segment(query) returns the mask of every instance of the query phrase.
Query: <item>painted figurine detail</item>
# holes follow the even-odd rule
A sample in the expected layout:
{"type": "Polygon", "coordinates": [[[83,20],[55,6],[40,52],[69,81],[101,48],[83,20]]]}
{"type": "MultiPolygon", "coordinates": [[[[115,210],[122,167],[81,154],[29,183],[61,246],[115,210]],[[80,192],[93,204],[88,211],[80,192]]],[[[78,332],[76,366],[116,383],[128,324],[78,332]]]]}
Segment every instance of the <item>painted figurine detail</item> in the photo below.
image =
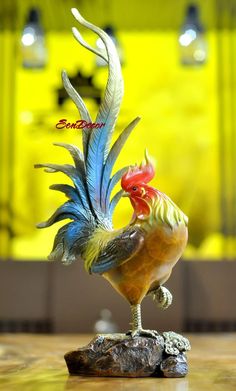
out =
{"type": "MultiPolygon", "coordinates": [[[[109,72],[107,84],[103,100],[96,118],[96,123],[104,123],[105,127],[90,129],[83,128],[83,154],[75,145],[54,144],[68,149],[73,159],[75,165],[37,164],[36,167],[45,167],[47,172],[62,172],[72,179],[73,186],[65,184],[52,184],[51,189],[63,192],[69,199],[45,222],[39,224],[38,228],[44,228],[64,219],[73,220],[60,228],[55,238],[53,249],[49,257],[50,260],[60,260],[66,264],[83,259],[87,272],[101,274],[131,304],[132,318],[132,328],[130,332],[132,336],[149,336],[154,338],[159,334],[154,330],[146,330],[142,329],[140,305],[144,297],[150,294],[161,308],[165,309],[171,304],[172,295],[163,285],[169,278],[173,267],[181,256],[187,243],[187,217],[165,194],[149,185],[155,174],[153,165],[147,153],[142,164],[124,168],[112,175],[112,170],[121,150],[130,134],[139,121],[139,116],[127,126],[111,147],[110,144],[111,138],[118,115],[123,94],[123,83],[118,55],[112,41],[104,31],[85,20],[76,9],[72,9],[73,15],[80,24],[97,34],[103,42],[106,49],[106,55],[93,48],[85,41],[76,28],[72,29],[76,40],[84,47],[102,58],[108,65],[109,72]],[[129,197],[134,213],[130,224],[121,229],[115,230],[112,225],[113,211],[122,196],[129,197]],[[121,180],[122,189],[110,200],[112,189],[121,180]]],[[[83,100],[72,86],[64,70],[62,76],[65,88],[78,109],[82,120],[89,123],[93,122],[83,100]]]]}

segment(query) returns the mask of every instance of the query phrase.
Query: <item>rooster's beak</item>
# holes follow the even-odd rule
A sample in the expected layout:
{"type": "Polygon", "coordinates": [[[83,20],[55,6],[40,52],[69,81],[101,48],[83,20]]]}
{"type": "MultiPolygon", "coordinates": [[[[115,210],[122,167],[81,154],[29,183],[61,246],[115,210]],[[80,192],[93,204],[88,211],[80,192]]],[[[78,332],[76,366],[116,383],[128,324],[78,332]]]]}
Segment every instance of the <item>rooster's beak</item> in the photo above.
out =
{"type": "Polygon", "coordinates": [[[122,197],[129,197],[131,195],[127,192],[123,192],[122,197]]]}

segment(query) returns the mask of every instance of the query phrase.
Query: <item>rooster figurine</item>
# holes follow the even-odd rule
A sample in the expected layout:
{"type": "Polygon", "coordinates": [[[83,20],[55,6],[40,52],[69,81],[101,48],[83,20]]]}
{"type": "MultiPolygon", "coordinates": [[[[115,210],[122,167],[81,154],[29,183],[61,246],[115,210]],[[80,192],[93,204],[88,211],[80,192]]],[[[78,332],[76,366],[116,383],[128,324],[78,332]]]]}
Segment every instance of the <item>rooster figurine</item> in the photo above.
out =
{"type": "MultiPolygon", "coordinates": [[[[64,219],[73,220],[60,228],[56,236],[49,260],[60,260],[66,264],[83,259],[87,272],[101,274],[131,304],[132,318],[132,328],[130,332],[132,337],[144,335],[154,337],[159,334],[154,330],[143,330],[141,320],[141,302],[145,296],[151,294],[159,306],[165,309],[171,304],[172,298],[171,294],[163,285],[170,277],[173,267],[181,256],[187,243],[187,217],[165,194],[149,185],[155,173],[153,165],[147,153],[142,164],[124,168],[112,175],[113,166],[130,133],[140,120],[139,116],[127,126],[110,148],[110,142],[119,111],[123,93],[123,82],[119,60],[115,47],[110,37],[101,29],[85,20],[76,9],[72,9],[72,14],[80,24],[96,33],[104,43],[105,51],[101,52],[88,44],[76,28],[72,29],[75,38],[84,47],[102,58],[108,65],[109,72],[105,94],[96,118],[96,124],[104,123],[106,126],[89,129],[83,128],[83,154],[76,146],[61,143],[56,145],[66,148],[73,158],[74,165],[38,164],[34,167],[44,167],[47,172],[63,172],[72,180],[73,186],[62,184],[51,185],[51,189],[63,192],[69,199],[45,222],[38,224],[38,228],[44,228],[64,219]],[[113,229],[112,222],[113,211],[122,196],[129,197],[134,213],[131,222],[122,229],[113,229]],[[121,189],[110,201],[112,189],[121,180],[121,189]]],[[[62,77],[65,89],[78,108],[82,120],[92,124],[91,117],[82,99],[71,84],[65,71],[62,71],[62,77]]]]}

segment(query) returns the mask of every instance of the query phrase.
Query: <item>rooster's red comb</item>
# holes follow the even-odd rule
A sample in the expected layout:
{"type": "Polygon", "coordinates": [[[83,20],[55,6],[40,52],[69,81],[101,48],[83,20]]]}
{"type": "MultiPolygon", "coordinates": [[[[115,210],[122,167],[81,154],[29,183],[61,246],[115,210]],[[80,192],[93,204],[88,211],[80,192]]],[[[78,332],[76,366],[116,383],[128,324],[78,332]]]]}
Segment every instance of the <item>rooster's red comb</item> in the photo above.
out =
{"type": "Polygon", "coordinates": [[[146,184],[152,180],[155,174],[154,166],[150,159],[148,155],[147,150],[145,150],[145,158],[143,162],[138,167],[137,165],[129,168],[129,170],[122,176],[121,181],[121,186],[125,191],[128,187],[140,184],[146,184]]]}

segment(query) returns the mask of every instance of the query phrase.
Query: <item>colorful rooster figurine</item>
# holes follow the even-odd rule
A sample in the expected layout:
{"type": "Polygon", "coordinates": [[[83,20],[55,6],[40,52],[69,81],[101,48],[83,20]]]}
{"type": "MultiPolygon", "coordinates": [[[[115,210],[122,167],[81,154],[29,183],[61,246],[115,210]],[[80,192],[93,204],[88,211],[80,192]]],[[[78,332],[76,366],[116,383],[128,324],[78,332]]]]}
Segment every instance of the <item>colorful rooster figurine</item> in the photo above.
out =
{"type": "MultiPolygon", "coordinates": [[[[124,130],[110,148],[110,141],[120,108],[123,92],[123,83],[119,59],[114,45],[110,37],[102,30],[84,19],[76,9],[72,9],[72,14],[79,23],[99,36],[105,47],[105,53],[93,48],[85,41],[76,28],[72,29],[75,38],[84,47],[99,56],[108,64],[109,72],[107,84],[103,100],[96,118],[96,123],[105,123],[104,127],[83,130],[83,154],[75,145],[55,144],[67,148],[73,159],[75,165],[37,164],[36,167],[45,167],[47,172],[62,172],[71,178],[74,186],[63,184],[54,184],[50,188],[64,193],[70,199],[59,207],[49,220],[39,224],[37,228],[44,228],[64,219],[73,220],[60,228],[55,238],[53,249],[49,257],[50,260],[60,260],[66,264],[83,259],[87,272],[101,274],[131,304],[132,318],[132,328],[130,332],[133,337],[143,335],[155,337],[158,333],[154,330],[144,330],[142,326],[140,305],[145,296],[151,294],[160,307],[165,309],[171,304],[172,295],[163,285],[169,278],[173,267],[181,256],[187,243],[187,217],[164,193],[148,185],[155,175],[153,165],[147,153],[143,162],[140,166],[125,167],[112,175],[113,166],[129,135],[141,118],[136,118],[124,130]],[[121,229],[113,229],[112,222],[113,211],[122,196],[129,197],[134,213],[131,223],[121,229]],[[112,189],[121,180],[122,189],[110,200],[112,189]]],[[[91,123],[91,117],[82,99],[71,84],[64,70],[62,76],[65,89],[78,108],[82,120],[91,123]]]]}

